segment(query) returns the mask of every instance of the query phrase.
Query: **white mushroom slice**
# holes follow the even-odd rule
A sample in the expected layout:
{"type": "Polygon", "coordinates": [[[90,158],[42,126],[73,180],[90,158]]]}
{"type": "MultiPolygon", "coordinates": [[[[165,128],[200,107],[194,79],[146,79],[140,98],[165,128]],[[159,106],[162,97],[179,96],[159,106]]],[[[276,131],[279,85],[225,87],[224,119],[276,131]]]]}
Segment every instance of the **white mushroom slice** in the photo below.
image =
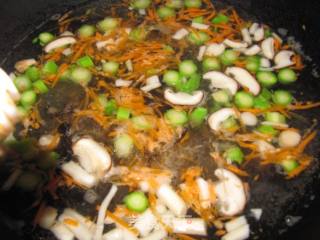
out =
{"type": "Polygon", "coordinates": [[[221,240],[244,240],[249,238],[250,234],[250,228],[248,224],[245,224],[234,230],[233,231],[228,233],[221,238],[221,240]]]}
{"type": "Polygon", "coordinates": [[[41,214],[39,221],[39,226],[45,229],[50,229],[54,224],[56,220],[58,213],[57,209],[49,206],[45,208],[41,214]]]}
{"type": "Polygon", "coordinates": [[[254,218],[258,221],[259,221],[262,215],[263,211],[261,208],[253,208],[255,209],[250,209],[250,211],[254,218]]]}
{"type": "Polygon", "coordinates": [[[248,28],[245,28],[241,29],[241,32],[243,40],[250,45],[252,44],[252,41],[248,28]]]}
{"type": "Polygon", "coordinates": [[[224,108],[217,111],[212,114],[211,115],[208,119],[208,123],[211,129],[215,131],[219,131],[220,130],[220,126],[222,122],[226,120],[230,117],[233,116],[235,117],[236,115],[236,113],[234,109],[230,108],[224,108]]]}
{"type": "Polygon", "coordinates": [[[88,173],[78,164],[72,161],[71,161],[67,163],[64,163],[61,167],[62,170],[71,177],[72,177],[74,181],[81,185],[85,187],[90,188],[96,185],[97,181],[97,179],[92,175],[88,173]]]}
{"type": "Polygon", "coordinates": [[[115,86],[118,87],[129,87],[132,83],[132,81],[125,80],[121,79],[117,79],[115,82],[115,86]]]}
{"type": "Polygon", "coordinates": [[[263,68],[270,68],[271,67],[271,63],[269,59],[263,57],[263,58],[260,59],[260,66],[263,68]]]}
{"type": "Polygon", "coordinates": [[[96,44],[97,49],[100,50],[108,45],[112,45],[116,43],[114,40],[115,39],[107,39],[109,40],[101,41],[97,41],[96,44]]]}
{"type": "Polygon", "coordinates": [[[209,25],[200,23],[192,22],[191,27],[202,30],[206,30],[207,29],[210,27],[209,25]]]}
{"type": "Polygon", "coordinates": [[[1,109],[6,115],[13,124],[17,123],[20,119],[20,114],[17,108],[15,103],[9,95],[9,93],[5,92],[1,93],[0,94],[0,103],[1,109]]]}
{"type": "Polygon", "coordinates": [[[66,56],[70,56],[73,52],[74,51],[70,48],[67,48],[63,50],[62,54],[66,56]]]}
{"type": "Polygon", "coordinates": [[[174,233],[186,234],[203,236],[207,236],[207,233],[206,224],[204,220],[200,218],[174,218],[172,221],[172,229],[174,233]]]}
{"type": "Polygon", "coordinates": [[[241,216],[236,218],[235,218],[225,223],[225,229],[229,232],[230,232],[240,227],[240,226],[248,224],[247,220],[245,216],[241,216]]]}
{"type": "Polygon", "coordinates": [[[74,34],[73,33],[69,31],[66,31],[62,33],[59,35],[64,37],[67,36],[74,36],[74,34]]]}
{"type": "Polygon", "coordinates": [[[258,23],[254,23],[250,26],[249,31],[249,32],[252,36],[254,34],[259,27],[259,24],[258,23]]]}
{"type": "Polygon", "coordinates": [[[291,59],[294,54],[294,52],[286,50],[282,50],[275,56],[274,60],[275,64],[274,68],[277,69],[284,68],[289,66],[294,65],[294,63],[291,59]]]}
{"type": "Polygon", "coordinates": [[[102,240],[123,240],[123,231],[121,229],[117,228],[114,229],[109,231],[103,235],[102,240]]]}
{"type": "Polygon", "coordinates": [[[164,98],[171,103],[177,105],[182,105],[191,106],[196,105],[200,103],[204,96],[204,95],[203,91],[195,91],[191,94],[189,94],[182,92],[175,93],[174,91],[170,89],[166,89],[164,93],[164,98]]]}
{"type": "Polygon", "coordinates": [[[219,210],[222,215],[227,216],[232,216],[237,214],[241,212],[244,208],[246,203],[246,199],[244,187],[242,182],[234,173],[222,168],[218,168],[220,169],[215,170],[215,174],[219,180],[215,187],[216,194],[218,199],[219,206],[220,206],[219,210]]]}
{"type": "Polygon", "coordinates": [[[249,56],[258,55],[256,54],[260,53],[261,49],[258,45],[255,45],[251,46],[252,47],[246,49],[244,52],[245,55],[249,56]]]}
{"type": "Polygon", "coordinates": [[[157,223],[157,218],[155,217],[150,209],[147,209],[144,213],[138,216],[134,226],[139,232],[142,237],[144,237],[148,236],[155,227],[157,223]]]}
{"type": "Polygon", "coordinates": [[[126,61],[125,64],[128,71],[131,72],[133,71],[133,64],[131,60],[130,59],[126,61]]]}
{"type": "Polygon", "coordinates": [[[262,51],[264,56],[269,59],[273,59],[274,57],[275,52],[274,49],[274,39],[272,37],[268,37],[270,38],[265,39],[261,44],[262,51]]]}
{"type": "Polygon", "coordinates": [[[248,43],[244,42],[239,42],[228,39],[225,39],[223,43],[227,46],[235,49],[243,48],[247,48],[248,47],[248,43]]]}
{"type": "Polygon", "coordinates": [[[260,27],[255,31],[253,35],[254,35],[253,39],[255,40],[253,41],[259,42],[264,39],[264,29],[262,26],[260,27]]]}
{"type": "Polygon", "coordinates": [[[280,133],[278,140],[280,147],[284,147],[282,148],[289,147],[296,147],[301,141],[301,136],[298,132],[291,130],[285,130],[280,133]]]}
{"type": "Polygon", "coordinates": [[[178,30],[173,36],[172,38],[176,40],[180,40],[187,36],[189,33],[186,29],[182,28],[183,29],[178,30]]]}
{"type": "Polygon", "coordinates": [[[50,228],[50,230],[58,240],[72,240],[74,239],[74,235],[63,223],[57,222],[50,228]]]}
{"type": "Polygon", "coordinates": [[[91,139],[87,138],[83,138],[79,140],[78,140],[72,147],[73,152],[78,158],[80,164],[88,173],[93,174],[100,176],[104,174],[107,170],[109,170],[112,164],[111,158],[108,152],[102,145],[91,139]]]}
{"type": "Polygon", "coordinates": [[[275,147],[269,143],[263,140],[257,140],[253,143],[258,147],[259,152],[262,153],[273,151],[275,150],[275,147]]]}
{"type": "Polygon", "coordinates": [[[258,122],[258,119],[257,118],[253,113],[249,112],[243,112],[242,114],[241,112],[240,119],[244,125],[249,126],[256,126],[258,122]]]}
{"type": "Polygon", "coordinates": [[[25,72],[30,66],[38,64],[37,63],[35,59],[23,59],[25,60],[21,60],[17,62],[16,61],[15,68],[16,70],[21,73],[25,72]]]}
{"type": "Polygon", "coordinates": [[[200,177],[196,179],[196,181],[199,191],[199,198],[201,202],[201,206],[206,209],[210,207],[210,190],[209,185],[207,181],[200,177]]]}
{"type": "Polygon", "coordinates": [[[161,87],[161,83],[159,78],[156,74],[155,76],[152,76],[146,79],[146,85],[140,88],[142,91],[147,92],[151,91],[157,88],[161,87]]]}
{"type": "Polygon", "coordinates": [[[146,10],[144,9],[139,9],[138,11],[140,15],[146,15],[146,10]]]}
{"type": "Polygon", "coordinates": [[[216,71],[210,71],[212,72],[207,72],[207,73],[203,75],[203,79],[207,79],[211,81],[211,88],[226,89],[228,89],[232,95],[235,95],[238,89],[238,85],[236,81],[228,76],[220,72],[216,71]]]}
{"type": "Polygon", "coordinates": [[[55,49],[76,43],[76,39],[73,37],[61,37],[49,43],[45,46],[44,51],[48,53],[55,49]]]}
{"type": "Polygon", "coordinates": [[[197,58],[198,61],[202,61],[203,59],[204,53],[205,55],[206,49],[208,47],[204,46],[202,46],[199,48],[199,52],[197,58]]]}
{"type": "Polygon", "coordinates": [[[225,46],[223,43],[217,44],[219,43],[213,43],[208,45],[205,53],[206,56],[211,56],[216,57],[220,55],[224,52],[226,47],[225,46]]]}
{"type": "Polygon", "coordinates": [[[250,92],[254,95],[258,95],[260,91],[260,86],[256,79],[246,70],[242,68],[238,67],[228,67],[225,72],[228,75],[232,77],[242,86],[248,88],[250,92]]]}
{"type": "Polygon", "coordinates": [[[178,217],[182,217],[186,215],[187,209],[187,207],[184,201],[183,200],[175,191],[170,185],[166,184],[162,184],[157,191],[157,193],[156,193],[158,197],[170,210],[174,215],[178,217]]]}
{"type": "Polygon", "coordinates": [[[1,92],[5,92],[9,93],[10,96],[15,102],[19,100],[20,98],[20,94],[16,87],[15,86],[12,80],[9,76],[4,70],[0,68],[0,80],[1,78],[0,85],[0,94],[4,94],[1,92]]]}
{"type": "Polygon", "coordinates": [[[0,140],[7,137],[13,130],[14,128],[11,122],[6,115],[6,114],[1,111],[0,112],[0,140]]]}

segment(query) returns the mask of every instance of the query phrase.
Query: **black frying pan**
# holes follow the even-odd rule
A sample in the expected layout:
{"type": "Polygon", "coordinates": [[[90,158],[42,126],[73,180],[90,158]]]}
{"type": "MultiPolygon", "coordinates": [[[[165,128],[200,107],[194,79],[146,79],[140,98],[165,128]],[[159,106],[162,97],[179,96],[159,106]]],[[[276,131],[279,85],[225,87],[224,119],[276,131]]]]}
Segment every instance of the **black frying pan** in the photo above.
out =
{"type": "MultiPolygon", "coordinates": [[[[287,181],[277,174],[272,167],[264,169],[260,182],[252,184],[250,201],[248,208],[257,207],[264,207],[263,218],[258,222],[252,221],[251,226],[256,239],[320,239],[320,228],[318,224],[320,220],[320,200],[318,195],[320,188],[320,175],[318,159],[316,159],[313,165],[299,177],[291,181],[287,181]],[[295,224],[296,219],[301,219],[295,224]],[[294,218],[299,216],[303,218],[294,218]]],[[[309,62],[299,81],[294,87],[295,94],[301,98],[307,100],[319,99],[320,83],[313,73],[318,70],[320,63],[320,53],[318,49],[320,44],[320,18],[318,14],[320,10],[320,3],[316,0],[309,0],[296,2],[288,0],[226,0],[221,2],[234,6],[245,17],[250,16],[275,28],[281,27],[289,30],[289,35],[295,36],[302,44],[307,55],[313,59],[309,62]],[[302,90],[305,94],[301,95],[302,90]]],[[[31,40],[37,33],[54,27],[56,18],[67,11],[88,5],[105,5],[111,1],[103,0],[99,1],[79,0],[57,0],[53,1],[43,0],[34,0],[30,1],[20,0],[1,0],[0,11],[0,65],[9,72],[16,61],[28,57],[35,56],[38,52],[31,44],[31,40]]],[[[3,239],[9,233],[11,239],[39,239],[34,236],[39,236],[37,228],[33,233],[28,226],[24,227],[17,219],[23,218],[21,212],[17,211],[19,203],[29,196],[0,196],[0,233],[3,239]]],[[[312,146],[308,149],[311,154],[319,156],[320,140],[315,140],[312,146]]],[[[303,114],[307,117],[320,119],[318,109],[303,114]]],[[[81,196],[77,194],[81,201],[81,196]]]]}

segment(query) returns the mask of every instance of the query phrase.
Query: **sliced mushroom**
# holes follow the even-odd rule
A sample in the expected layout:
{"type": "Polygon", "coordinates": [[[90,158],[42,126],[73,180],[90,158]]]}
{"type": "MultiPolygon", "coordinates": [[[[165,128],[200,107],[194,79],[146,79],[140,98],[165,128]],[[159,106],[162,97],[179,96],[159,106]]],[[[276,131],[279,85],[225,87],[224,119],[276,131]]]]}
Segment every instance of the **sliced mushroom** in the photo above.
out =
{"type": "Polygon", "coordinates": [[[228,75],[232,77],[242,86],[248,88],[251,93],[255,95],[258,95],[260,91],[260,86],[256,79],[246,70],[242,68],[238,67],[228,67],[225,72],[228,75]]]}
{"type": "Polygon", "coordinates": [[[276,55],[274,60],[275,64],[274,68],[277,69],[284,68],[289,66],[294,65],[294,63],[291,59],[294,54],[294,52],[286,50],[282,50],[276,55]]]}
{"type": "Polygon", "coordinates": [[[280,133],[278,140],[280,147],[296,147],[301,141],[301,136],[298,132],[291,130],[285,130],[280,133]]]}
{"type": "Polygon", "coordinates": [[[224,52],[226,47],[225,46],[224,44],[213,43],[209,45],[208,45],[206,50],[205,55],[210,56],[216,57],[220,55],[224,52]]]}
{"type": "Polygon", "coordinates": [[[253,113],[249,112],[243,112],[242,114],[241,112],[240,119],[244,125],[249,126],[256,126],[258,122],[258,119],[257,118],[253,113]]]}
{"type": "Polygon", "coordinates": [[[9,76],[4,70],[0,68],[0,80],[1,78],[0,85],[0,94],[3,94],[3,92],[7,92],[14,101],[18,101],[20,98],[20,94],[16,87],[15,86],[12,80],[9,76]]]}
{"type": "Polygon", "coordinates": [[[186,105],[191,106],[196,105],[200,103],[204,96],[204,95],[203,91],[195,91],[191,94],[188,94],[183,92],[179,92],[175,93],[174,91],[170,89],[166,89],[164,93],[164,96],[166,100],[173,104],[178,105],[186,105]]]}
{"type": "Polygon", "coordinates": [[[203,59],[204,53],[205,55],[206,49],[208,47],[204,46],[202,46],[199,48],[199,52],[197,58],[198,61],[202,61],[203,59]]]}
{"type": "Polygon", "coordinates": [[[244,187],[242,182],[236,175],[229,171],[223,168],[215,169],[215,174],[219,180],[215,187],[216,194],[218,199],[219,206],[220,206],[219,210],[222,215],[227,216],[233,216],[240,213],[244,209],[246,202],[246,197],[244,187]]]}
{"type": "Polygon", "coordinates": [[[49,43],[45,46],[44,51],[48,53],[57,48],[63,47],[69,45],[76,43],[76,39],[74,37],[66,36],[67,37],[62,37],[55,40],[49,43]]]}
{"type": "Polygon", "coordinates": [[[274,39],[272,37],[268,37],[270,38],[265,39],[261,44],[262,51],[264,56],[269,59],[273,59],[274,57],[275,52],[274,49],[274,39]]]}
{"type": "Polygon", "coordinates": [[[258,45],[255,45],[251,46],[252,47],[246,49],[244,52],[245,55],[249,56],[253,56],[258,54],[261,50],[261,49],[258,45]]]}
{"type": "Polygon", "coordinates": [[[107,39],[109,40],[101,41],[97,41],[96,44],[97,49],[100,50],[108,45],[112,45],[116,43],[114,39],[107,39]]]}
{"type": "Polygon", "coordinates": [[[232,116],[236,117],[236,113],[234,109],[230,108],[224,108],[217,111],[212,114],[211,115],[208,119],[208,123],[211,129],[215,131],[219,131],[220,130],[220,126],[222,122],[226,120],[230,117],[232,116]]]}
{"type": "Polygon", "coordinates": [[[74,36],[74,34],[70,31],[66,31],[60,34],[61,37],[70,36],[74,36]]]}
{"type": "Polygon", "coordinates": [[[225,39],[223,43],[229,47],[236,49],[243,48],[244,48],[248,47],[248,43],[244,42],[239,42],[228,39],[225,39]]]}
{"type": "Polygon", "coordinates": [[[258,23],[254,23],[250,26],[249,31],[249,32],[252,36],[259,27],[259,24],[258,23]]]}
{"type": "Polygon", "coordinates": [[[263,68],[270,68],[271,67],[271,63],[269,59],[263,57],[263,58],[260,59],[260,66],[263,68]]]}
{"type": "Polygon", "coordinates": [[[206,24],[192,22],[191,27],[202,30],[205,30],[209,28],[210,26],[206,24]]]}
{"type": "Polygon", "coordinates": [[[146,85],[142,87],[141,88],[142,91],[147,92],[148,92],[157,88],[161,87],[161,83],[158,76],[156,75],[154,76],[152,76],[146,79],[146,85]]]}
{"type": "Polygon", "coordinates": [[[269,143],[263,140],[257,140],[253,143],[258,147],[259,152],[262,153],[273,151],[275,150],[275,147],[269,143]]]}
{"type": "Polygon", "coordinates": [[[253,35],[254,35],[254,41],[259,42],[264,39],[264,29],[262,25],[261,27],[260,27],[255,31],[253,35]]]}
{"type": "Polygon", "coordinates": [[[109,170],[112,164],[111,158],[107,150],[101,145],[95,141],[89,138],[83,138],[79,140],[72,146],[73,153],[78,157],[78,159],[80,164],[88,173],[93,174],[99,177],[101,177],[108,170],[109,170]]]}
{"type": "Polygon", "coordinates": [[[37,63],[35,59],[23,59],[25,60],[21,60],[17,62],[16,61],[15,68],[16,70],[21,73],[25,72],[30,66],[38,64],[37,63]]]}
{"type": "Polygon", "coordinates": [[[20,114],[17,108],[15,103],[12,99],[7,92],[2,92],[4,93],[0,93],[0,101],[1,109],[6,115],[13,124],[17,123],[20,119],[20,114]]]}
{"type": "Polygon", "coordinates": [[[199,197],[201,204],[201,205],[204,209],[209,208],[211,203],[210,202],[210,190],[208,182],[204,179],[200,177],[196,179],[196,181],[199,191],[199,197]]]}
{"type": "Polygon", "coordinates": [[[241,31],[242,37],[244,41],[250,45],[252,44],[252,41],[248,28],[243,28],[241,31]]]}
{"type": "Polygon", "coordinates": [[[207,72],[207,73],[203,75],[203,79],[207,79],[211,81],[211,87],[213,88],[224,89],[228,89],[232,95],[235,95],[238,89],[238,85],[236,81],[228,76],[220,72],[216,71],[210,71],[212,72],[207,72]]]}
{"type": "Polygon", "coordinates": [[[0,140],[5,138],[14,130],[12,122],[9,120],[7,116],[4,112],[0,111],[0,140]]]}
{"type": "Polygon", "coordinates": [[[176,40],[180,40],[187,36],[189,33],[186,29],[182,28],[183,29],[178,30],[173,36],[172,38],[176,40]]]}
{"type": "Polygon", "coordinates": [[[120,79],[117,79],[115,82],[115,86],[118,87],[129,87],[132,83],[132,81],[120,79]]]}

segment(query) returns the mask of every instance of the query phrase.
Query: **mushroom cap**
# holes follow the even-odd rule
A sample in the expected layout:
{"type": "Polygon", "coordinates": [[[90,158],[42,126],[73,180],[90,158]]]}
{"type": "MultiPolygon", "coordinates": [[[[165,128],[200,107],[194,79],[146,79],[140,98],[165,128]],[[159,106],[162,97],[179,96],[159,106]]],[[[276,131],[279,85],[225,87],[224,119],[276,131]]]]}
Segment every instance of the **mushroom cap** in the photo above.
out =
{"type": "Polygon", "coordinates": [[[230,108],[224,108],[217,111],[210,115],[210,116],[208,119],[208,123],[211,129],[215,131],[219,131],[220,129],[220,124],[224,121],[228,119],[228,118],[232,116],[236,116],[236,113],[234,109],[230,108]]]}
{"type": "Polygon", "coordinates": [[[216,71],[212,71],[208,72],[203,75],[203,79],[207,79],[211,81],[211,87],[213,88],[224,89],[228,89],[232,95],[235,95],[238,89],[238,85],[236,81],[230,77],[220,72],[216,71]]]}
{"type": "Polygon", "coordinates": [[[173,90],[168,88],[168,89],[165,90],[164,95],[165,99],[171,103],[177,105],[182,105],[191,106],[199,104],[202,100],[204,96],[204,92],[202,91],[195,91],[191,94],[180,92],[175,93],[173,90]]]}
{"type": "Polygon", "coordinates": [[[49,43],[45,46],[44,51],[48,53],[57,48],[59,48],[68,45],[73,44],[77,41],[76,40],[74,37],[68,36],[64,36],[66,37],[61,37],[49,43]]]}

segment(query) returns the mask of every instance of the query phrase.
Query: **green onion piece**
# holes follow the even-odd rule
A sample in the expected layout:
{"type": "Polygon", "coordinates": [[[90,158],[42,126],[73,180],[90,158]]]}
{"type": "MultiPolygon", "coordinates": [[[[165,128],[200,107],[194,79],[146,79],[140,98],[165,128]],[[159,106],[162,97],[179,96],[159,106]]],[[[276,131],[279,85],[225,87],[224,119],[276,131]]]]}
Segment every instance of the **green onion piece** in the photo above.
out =
{"type": "Polygon", "coordinates": [[[46,75],[56,74],[58,70],[58,66],[55,62],[50,60],[51,61],[47,61],[43,67],[42,69],[42,73],[46,75]]]}
{"type": "Polygon", "coordinates": [[[124,199],[124,203],[129,210],[140,213],[144,212],[148,207],[149,205],[148,199],[144,193],[139,191],[138,191],[128,194],[124,199]]]}
{"type": "Polygon", "coordinates": [[[257,131],[261,132],[260,133],[269,135],[274,136],[279,132],[271,126],[269,125],[260,125],[257,129],[257,131]]]}
{"type": "Polygon", "coordinates": [[[115,18],[108,17],[106,18],[101,21],[97,23],[97,29],[102,32],[104,33],[110,31],[110,30],[114,30],[118,25],[118,20],[115,18]]]}
{"type": "Polygon", "coordinates": [[[114,142],[114,150],[118,158],[127,158],[132,153],[134,146],[132,138],[128,135],[126,134],[122,134],[118,136],[117,136],[114,142]]]}
{"type": "Polygon", "coordinates": [[[198,45],[202,45],[207,42],[210,38],[208,34],[204,32],[200,31],[192,31],[187,37],[190,43],[200,46],[198,45]]]}
{"type": "Polygon", "coordinates": [[[281,69],[278,74],[279,82],[283,84],[289,84],[295,82],[297,79],[297,74],[293,70],[289,68],[284,68],[286,69],[281,69]]]}
{"type": "Polygon", "coordinates": [[[187,82],[184,83],[180,82],[181,83],[177,85],[176,88],[179,91],[189,93],[189,94],[196,90],[200,87],[201,79],[201,75],[197,73],[195,73],[191,75],[187,81],[187,82]]]}
{"type": "Polygon", "coordinates": [[[31,90],[29,90],[25,91],[21,96],[21,99],[20,99],[22,106],[26,107],[27,108],[31,106],[36,102],[37,98],[37,96],[35,92],[31,90]]]}
{"type": "Polygon", "coordinates": [[[182,75],[186,76],[190,76],[198,71],[196,70],[198,69],[196,64],[191,60],[185,60],[183,61],[179,64],[179,70],[182,75]]]}
{"type": "Polygon", "coordinates": [[[229,17],[223,14],[220,13],[215,17],[210,21],[214,24],[225,24],[229,22],[229,17]]]}
{"type": "Polygon", "coordinates": [[[47,153],[42,156],[37,161],[37,165],[40,169],[44,170],[48,170],[54,168],[57,164],[57,160],[59,159],[60,155],[58,153],[54,152],[49,152],[51,153],[47,153]]]}
{"type": "Polygon", "coordinates": [[[224,152],[224,157],[227,161],[232,162],[234,162],[240,164],[244,161],[244,154],[241,149],[237,145],[226,150],[225,154],[224,152]]]}
{"type": "Polygon", "coordinates": [[[78,30],[78,35],[82,38],[90,37],[94,35],[96,31],[95,27],[92,25],[86,25],[88,24],[81,26],[78,30]]]}
{"type": "Polygon", "coordinates": [[[35,81],[39,79],[40,77],[40,72],[38,68],[34,66],[32,66],[28,68],[25,73],[28,78],[32,81],[35,81]]]}
{"type": "Polygon", "coordinates": [[[163,49],[170,52],[174,52],[174,48],[172,46],[168,45],[164,45],[163,49]]]}
{"type": "Polygon", "coordinates": [[[163,77],[163,81],[169,86],[174,87],[178,85],[181,80],[180,80],[181,78],[179,72],[178,72],[174,70],[168,70],[164,73],[163,77]]]}
{"type": "Polygon", "coordinates": [[[186,112],[181,110],[169,109],[171,110],[166,111],[165,115],[164,116],[166,121],[173,126],[177,127],[182,126],[188,122],[188,117],[186,112]]]}
{"type": "Polygon", "coordinates": [[[183,8],[184,4],[183,0],[170,0],[166,2],[166,6],[171,8],[178,9],[183,8]]]}
{"type": "Polygon", "coordinates": [[[259,83],[261,83],[262,86],[267,87],[271,87],[277,83],[277,77],[273,72],[267,71],[259,71],[256,76],[259,83]]]}
{"type": "Polygon", "coordinates": [[[200,24],[204,23],[204,17],[202,16],[197,17],[193,18],[192,23],[200,23],[200,24]]]}
{"type": "Polygon", "coordinates": [[[184,5],[188,8],[200,8],[202,4],[202,1],[200,0],[184,0],[184,5]]]}
{"type": "Polygon", "coordinates": [[[64,71],[60,77],[60,80],[64,80],[63,81],[71,79],[71,72],[72,72],[70,68],[69,68],[65,71],[64,71]]]}
{"type": "Polygon", "coordinates": [[[213,70],[219,70],[221,69],[221,65],[219,60],[217,58],[213,57],[207,57],[203,60],[202,65],[203,71],[206,72],[213,70]]]}
{"type": "Polygon", "coordinates": [[[90,56],[86,56],[82,57],[77,60],[77,64],[82,67],[86,68],[90,68],[94,66],[94,64],[90,56]]]}
{"type": "Polygon", "coordinates": [[[272,99],[275,104],[283,106],[286,106],[292,103],[293,99],[293,98],[290,92],[283,90],[276,90],[273,94],[272,99]]]}
{"type": "Polygon", "coordinates": [[[147,117],[141,116],[136,116],[131,119],[133,123],[134,128],[138,129],[139,130],[147,130],[151,128],[152,128],[152,124],[145,118],[147,117]]]}
{"type": "Polygon", "coordinates": [[[271,100],[272,98],[272,93],[266,88],[262,88],[262,90],[260,94],[258,95],[266,99],[267,100],[271,100]]]}
{"type": "Polygon", "coordinates": [[[225,66],[231,65],[235,62],[237,61],[238,57],[238,53],[236,51],[232,50],[228,50],[230,49],[226,50],[218,57],[220,57],[220,61],[225,65],[227,65],[225,66]]]}
{"type": "Polygon", "coordinates": [[[264,38],[267,38],[272,36],[272,32],[270,28],[268,28],[264,30],[264,38]]]}
{"type": "Polygon", "coordinates": [[[235,118],[233,117],[229,117],[229,118],[221,123],[221,127],[224,129],[228,130],[233,129],[238,127],[238,124],[235,118]]]}
{"type": "Polygon", "coordinates": [[[130,118],[130,115],[131,113],[129,109],[121,107],[119,107],[117,111],[117,119],[120,120],[126,120],[130,118]]]}
{"type": "Polygon", "coordinates": [[[208,114],[208,110],[206,108],[200,107],[198,107],[192,111],[189,116],[189,121],[192,127],[197,127],[201,125],[205,120],[208,114]]]}
{"type": "Polygon", "coordinates": [[[271,107],[270,101],[265,98],[261,95],[260,95],[254,98],[254,108],[258,109],[265,110],[271,107]]]}
{"type": "Polygon", "coordinates": [[[137,27],[139,28],[134,28],[129,34],[129,39],[135,41],[139,42],[144,40],[146,38],[147,34],[147,33],[146,29],[142,27],[137,27]]]}
{"type": "Polygon", "coordinates": [[[215,112],[221,109],[223,106],[222,106],[218,103],[217,102],[213,102],[210,106],[209,111],[210,114],[215,112]]]}
{"type": "Polygon", "coordinates": [[[213,100],[217,103],[221,105],[225,105],[223,106],[230,104],[230,102],[232,98],[232,97],[229,91],[222,89],[224,90],[219,90],[213,93],[212,96],[213,100]]]}
{"type": "Polygon", "coordinates": [[[39,80],[35,82],[34,81],[33,86],[35,91],[42,94],[47,93],[49,90],[47,86],[44,82],[45,81],[39,80]]]}
{"type": "Polygon", "coordinates": [[[15,185],[23,190],[28,192],[35,191],[37,187],[39,187],[42,180],[41,176],[38,174],[34,172],[29,171],[21,174],[19,178],[17,180],[15,184],[15,185]]]}
{"type": "Polygon", "coordinates": [[[256,72],[260,69],[260,57],[256,56],[251,56],[246,59],[246,69],[250,71],[251,72],[255,73],[256,72]]]}
{"type": "Polygon", "coordinates": [[[116,114],[117,110],[117,105],[115,100],[113,99],[108,101],[107,101],[104,108],[104,113],[109,116],[116,114]]]}
{"type": "Polygon", "coordinates": [[[278,112],[268,112],[266,113],[265,114],[265,120],[269,122],[278,123],[286,123],[286,117],[280,113],[278,112]]]}
{"type": "Polygon", "coordinates": [[[83,86],[87,86],[89,82],[90,82],[92,78],[92,74],[91,73],[88,69],[81,67],[75,67],[71,72],[70,76],[71,80],[83,86]]]}
{"type": "Polygon", "coordinates": [[[287,174],[288,173],[289,173],[296,169],[299,165],[299,164],[296,160],[292,159],[286,159],[288,160],[283,160],[281,163],[281,165],[287,174]]]}
{"type": "Polygon", "coordinates": [[[170,18],[175,17],[176,14],[174,9],[173,9],[169,7],[164,6],[160,7],[157,11],[157,15],[162,19],[166,19],[170,18]]]}
{"type": "Polygon", "coordinates": [[[151,3],[151,0],[136,0],[132,1],[132,2],[131,6],[136,9],[144,9],[148,8],[151,3]]]}
{"type": "Polygon", "coordinates": [[[236,93],[235,98],[234,100],[237,107],[242,108],[249,108],[253,107],[254,103],[254,98],[252,94],[248,92],[241,91],[236,93]]]}
{"type": "Polygon", "coordinates": [[[44,46],[45,45],[54,40],[55,36],[51,33],[47,32],[42,32],[44,33],[40,33],[38,37],[39,41],[40,41],[40,45],[44,46]]]}
{"type": "Polygon", "coordinates": [[[31,88],[32,86],[32,84],[29,78],[25,75],[19,75],[21,76],[17,76],[14,80],[14,83],[17,88],[20,91],[18,92],[23,92],[31,88]]]}
{"type": "Polygon", "coordinates": [[[108,73],[114,75],[118,72],[119,68],[119,63],[118,63],[114,61],[109,61],[104,63],[103,62],[102,68],[105,73],[108,73]]]}

